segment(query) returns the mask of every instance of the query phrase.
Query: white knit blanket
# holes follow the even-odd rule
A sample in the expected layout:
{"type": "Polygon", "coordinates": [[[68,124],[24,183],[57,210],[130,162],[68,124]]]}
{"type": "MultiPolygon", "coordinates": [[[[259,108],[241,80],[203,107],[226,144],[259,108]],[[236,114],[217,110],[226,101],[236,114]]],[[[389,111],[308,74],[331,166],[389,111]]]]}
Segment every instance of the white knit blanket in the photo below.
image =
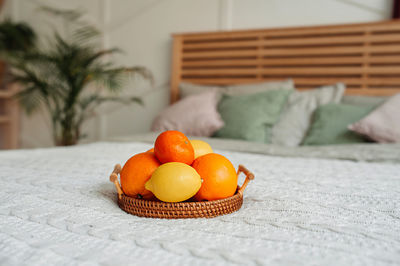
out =
{"type": "Polygon", "coordinates": [[[256,178],[249,185],[245,192],[244,204],[237,213],[210,219],[196,219],[166,220],[135,217],[120,210],[116,203],[117,196],[114,185],[107,180],[115,163],[123,163],[133,154],[147,150],[151,145],[142,143],[99,143],[69,148],[58,148],[24,151],[0,152],[0,265],[220,265],[228,264],[249,265],[400,265],[400,164],[371,163],[326,159],[285,158],[235,152],[217,151],[228,157],[236,166],[240,163],[255,173],[256,178]]]}

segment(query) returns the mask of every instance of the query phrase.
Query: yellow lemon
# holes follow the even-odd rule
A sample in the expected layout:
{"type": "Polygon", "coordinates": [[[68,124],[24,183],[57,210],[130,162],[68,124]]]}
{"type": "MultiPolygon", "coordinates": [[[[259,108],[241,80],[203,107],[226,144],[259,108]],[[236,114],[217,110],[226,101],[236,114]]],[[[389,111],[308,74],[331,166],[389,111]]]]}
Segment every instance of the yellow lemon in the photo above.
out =
{"type": "Polygon", "coordinates": [[[166,202],[180,202],[189,199],[197,193],[201,186],[201,178],[194,168],[184,163],[178,162],[169,162],[171,163],[166,163],[158,167],[154,172],[149,180],[145,183],[145,188],[150,191],[160,200],[166,202]]]}
{"type": "Polygon", "coordinates": [[[191,143],[194,150],[195,158],[195,159],[206,154],[213,153],[213,151],[211,147],[207,142],[200,140],[190,140],[191,143]]]}

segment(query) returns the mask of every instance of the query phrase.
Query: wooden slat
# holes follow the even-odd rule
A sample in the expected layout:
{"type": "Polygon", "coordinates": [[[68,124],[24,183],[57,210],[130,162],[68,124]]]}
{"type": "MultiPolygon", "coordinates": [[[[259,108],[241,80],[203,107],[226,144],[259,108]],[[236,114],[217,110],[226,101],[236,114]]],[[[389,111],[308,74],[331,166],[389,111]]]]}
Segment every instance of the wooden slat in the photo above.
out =
{"type": "Polygon", "coordinates": [[[396,34],[398,35],[388,34],[384,34],[386,35],[369,35],[369,37],[365,39],[367,40],[365,41],[372,43],[372,44],[376,44],[388,42],[400,42],[400,35],[396,34]]]}
{"type": "Polygon", "coordinates": [[[371,74],[390,74],[399,75],[400,77],[400,68],[399,66],[393,67],[395,66],[378,66],[374,67],[368,67],[365,71],[366,73],[371,74]]]}
{"type": "Polygon", "coordinates": [[[371,46],[366,49],[366,52],[373,53],[400,53],[400,45],[398,44],[396,45],[387,45],[371,46]]]}
{"type": "Polygon", "coordinates": [[[182,68],[191,67],[203,67],[205,68],[210,67],[227,66],[225,67],[236,66],[255,66],[259,63],[263,65],[272,65],[270,66],[279,65],[333,65],[360,64],[366,62],[373,64],[391,64],[396,63],[400,64],[400,56],[371,56],[365,59],[359,56],[357,57],[325,57],[321,58],[317,57],[301,58],[266,58],[258,62],[254,60],[247,59],[243,59],[207,60],[185,61],[182,62],[182,68]]]}
{"type": "MultiPolygon", "coordinates": [[[[314,79],[306,78],[293,78],[293,80],[296,85],[299,84],[305,84],[320,85],[324,85],[333,84],[338,82],[338,78],[333,78],[325,77],[323,78],[312,78],[314,79]]],[[[341,82],[348,85],[361,85],[361,80],[358,78],[340,78],[340,82],[341,82]]],[[[271,78],[269,79],[273,80],[277,80],[276,79],[271,78]]]]}
{"type": "Polygon", "coordinates": [[[252,47],[256,47],[260,44],[259,41],[249,40],[251,41],[242,41],[222,42],[214,42],[194,43],[184,44],[183,47],[184,50],[195,49],[224,49],[235,48],[252,47]]]}
{"type": "MultiPolygon", "coordinates": [[[[346,74],[362,74],[362,69],[359,67],[338,67],[320,68],[316,67],[298,68],[300,67],[291,68],[273,68],[257,70],[263,74],[276,75],[276,74],[285,75],[318,75],[325,74],[331,76],[346,74]]],[[[192,69],[188,70],[182,70],[182,75],[184,76],[205,75],[203,76],[212,75],[249,75],[259,73],[252,69],[192,69]]],[[[374,71],[374,73],[391,73],[396,72],[390,68],[386,69],[382,69],[374,71]]]]}
{"type": "Polygon", "coordinates": [[[391,77],[373,78],[369,78],[367,81],[369,85],[376,85],[374,86],[381,85],[398,85],[400,88],[400,74],[399,77],[391,77]]]}
{"type": "Polygon", "coordinates": [[[325,55],[331,55],[360,54],[360,56],[363,52],[374,53],[379,54],[400,53],[400,45],[396,46],[378,46],[365,48],[361,47],[341,47],[319,48],[309,48],[287,49],[267,49],[257,52],[257,50],[245,51],[227,51],[197,52],[183,53],[183,59],[208,58],[229,58],[250,57],[254,57],[258,55],[279,57],[280,56],[300,56],[325,55]]]}
{"type": "Polygon", "coordinates": [[[399,88],[391,88],[393,89],[387,88],[370,88],[366,89],[346,89],[346,94],[357,95],[361,95],[380,96],[389,96],[399,93],[399,88]]]}
{"type": "Polygon", "coordinates": [[[337,36],[321,38],[323,37],[300,38],[295,37],[289,41],[288,39],[272,39],[263,41],[263,46],[283,46],[314,45],[312,46],[320,45],[324,45],[347,44],[362,43],[365,41],[365,37],[360,34],[360,36],[354,36],[342,37],[344,36],[336,37],[337,36]]]}
{"type": "Polygon", "coordinates": [[[313,76],[311,75],[320,75],[322,74],[330,76],[349,74],[361,74],[365,73],[370,74],[383,75],[387,74],[400,75],[400,67],[384,66],[382,67],[369,67],[365,69],[358,67],[321,67],[317,68],[313,67],[291,68],[275,68],[265,69],[261,72],[264,74],[272,74],[295,75],[300,74],[313,76]]]}
{"type": "Polygon", "coordinates": [[[262,61],[262,65],[272,66],[295,65],[337,65],[356,64],[360,64],[364,62],[363,58],[359,57],[325,57],[321,58],[317,57],[311,58],[313,57],[305,58],[267,58],[262,61]]]}
{"type": "MultiPolygon", "coordinates": [[[[390,96],[399,92],[397,88],[386,89],[378,88],[370,88],[366,89],[358,88],[347,88],[345,92],[348,95],[360,95],[379,96],[390,96]]],[[[314,87],[308,87],[306,88],[296,88],[297,90],[302,91],[311,90],[316,88],[314,87]]]]}
{"type": "Polygon", "coordinates": [[[382,22],[384,23],[377,23],[379,24],[372,23],[368,25],[368,22],[365,26],[367,31],[371,32],[371,34],[378,34],[382,32],[395,31],[400,31],[400,26],[399,21],[395,20],[391,20],[393,21],[382,22]]]}
{"type": "Polygon", "coordinates": [[[395,56],[391,55],[392,56],[374,56],[372,55],[366,59],[367,62],[371,64],[381,63],[384,64],[391,64],[395,63],[400,64],[400,57],[399,55],[395,56]]]}
{"type": "MultiPolygon", "coordinates": [[[[233,67],[235,66],[240,67],[248,67],[260,65],[263,66],[272,66],[295,65],[335,65],[358,64],[362,64],[365,60],[360,57],[327,57],[323,58],[316,57],[312,58],[265,58],[258,61],[247,59],[238,59],[228,60],[230,59],[220,60],[216,59],[210,60],[182,61],[182,68],[198,68],[233,67]]],[[[372,61],[378,63],[383,63],[400,62],[396,58],[392,59],[392,57],[384,58],[379,57],[375,59],[369,59],[372,61]]]]}
{"type": "MultiPolygon", "coordinates": [[[[225,78],[212,78],[214,79],[208,78],[204,79],[198,78],[184,78],[183,81],[187,82],[199,84],[218,85],[234,84],[249,83],[256,83],[261,81],[254,78],[225,78]]],[[[303,78],[293,78],[294,84],[307,84],[312,85],[315,87],[322,85],[326,85],[335,83],[339,82],[337,78],[330,78],[319,78],[315,79],[303,78]]],[[[341,78],[341,82],[352,85],[361,85],[360,80],[361,79],[341,78]]],[[[272,81],[283,80],[283,77],[277,77],[275,78],[271,77],[269,78],[262,78],[261,82],[262,81],[272,81]]]]}
{"type": "Polygon", "coordinates": [[[219,41],[223,40],[224,41],[229,40],[229,39],[233,41],[238,40],[248,39],[249,40],[253,39],[257,39],[260,33],[260,32],[256,31],[252,31],[248,32],[245,31],[240,34],[239,34],[235,32],[219,32],[219,34],[199,34],[189,35],[185,34],[181,35],[175,35],[177,36],[181,36],[184,38],[184,42],[185,44],[190,43],[202,42],[219,41]]]}
{"type": "Polygon", "coordinates": [[[361,32],[370,31],[373,33],[385,32],[386,31],[400,30],[400,24],[396,21],[388,21],[386,22],[373,23],[357,24],[338,25],[328,26],[304,27],[283,29],[267,30],[266,36],[292,36],[315,35],[340,34],[358,34],[361,32]]]}
{"type": "Polygon", "coordinates": [[[266,49],[261,52],[264,56],[272,56],[276,57],[281,56],[299,56],[322,55],[333,55],[338,54],[342,55],[347,54],[362,54],[363,52],[362,47],[334,47],[324,48],[318,47],[316,48],[306,48],[290,49],[288,48],[266,49]]]}
{"type": "Polygon", "coordinates": [[[189,52],[183,53],[183,59],[208,58],[222,58],[226,57],[230,58],[241,57],[254,57],[258,55],[265,56],[294,56],[317,55],[352,54],[360,54],[363,52],[361,47],[335,47],[331,48],[309,48],[287,49],[282,48],[278,49],[264,49],[260,51],[255,50],[225,51],[215,51],[193,52],[189,52]]]}
{"type": "Polygon", "coordinates": [[[347,44],[360,44],[366,42],[370,42],[373,44],[377,44],[391,42],[400,42],[400,36],[396,35],[394,36],[389,34],[387,35],[379,35],[371,36],[367,37],[362,35],[358,36],[352,36],[344,37],[346,36],[335,37],[337,36],[329,37],[321,37],[301,38],[295,37],[289,41],[289,39],[277,39],[265,40],[262,45],[267,46],[303,46],[307,45],[312,46],[320,46],[327,45],[331,46],[347,44]]]}
{"type": "Polygon", "coordinates": [[[279,67],[272,68],[253,70],[255,69],[183,69],[181,72],[183,76],[205,75],[203,76],[212,75],[251,75],[259,73],[272,75],[274,74],[295,75],[299,74],[308,75],[316,75],[325,74],[331,76],[331,75],[352,74],[361,74],[365,72],[373,74],[400,74],[400,67],[385,66],[377,67],[370,67],[364,71],[361,67],[339,67],[293,67],[277,68],[279,67]]]}
{"type": "Polygon", "coordinates": [[[206,75],[251,75],[255,74],[255,70],[253,69],[184,69],[182,70],[182,74],[183,76],[206,75]]]}
{"type": "Polygon", "coordinates": [[[205,67],[205,68],[209,67],[228,66],[226,67],[233,66],[256,66],[257,62],[253,60],[249,60],[245,59],[239,60],[236,59],[232,60],[208,60],[188,61],[184,61],[182,62],[182,66],[183,68],[192,67],[205,67]]]}
{"type": "Polygon", "coordinates": [[[265,46],[289,46],[310,45],[314,46],[321,45],[329,45],[331,46],[341,44],[360,44],[367,41],[376,44],[388,42],[400,42],[400,36],[397,35],[393,36],[392,34],[380,35],[371,35],[367,38],[361,34],[358,36],[344,36],[322,37],[300,38],[296,36],[289,40],[287,39],[276,39],[264,40],[260,42],[255,40],[250,40],[226,42],[216,42],[192,43],[184,44],[183,47],[184,50],[195,49],[221,49],[251,47],[257,47],[258,45],[265,46]]]}
{"type": "Polygon", "coordinates": [[[211,58],[215,57],[219,58],[228,57],[254,57],[258,55],[260,53],[255,49],[248,51],[219,51],[195,52],[191,52],[183,53],[183,59],[206,58],[211,58]]]}
{"type": "Polygon", "coordinates": [[[272,55],[276,56],[281,55],[287,56],[322,55],[347,54],[351,54],[374,53],[400,53],[400,45],[381,45],[377,46],[370,46],[364,47],[366,46],[346,47],[328,47],[298,48],[292,49],[294,48],[267,49],[262,52],[265,55],[272,55]]]}

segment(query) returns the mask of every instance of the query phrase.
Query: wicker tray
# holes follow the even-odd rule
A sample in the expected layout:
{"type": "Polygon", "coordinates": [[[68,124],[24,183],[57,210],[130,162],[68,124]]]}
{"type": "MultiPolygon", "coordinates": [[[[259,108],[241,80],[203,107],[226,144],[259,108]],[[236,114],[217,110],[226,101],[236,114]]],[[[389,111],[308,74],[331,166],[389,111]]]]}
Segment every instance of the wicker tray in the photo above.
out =
{"type": "Polygon", "coordinates": [[[243,192],[250,180],[254,179],[254,175],[242,165],[239,165],[237,175],[243,173],[247,176],[241,187],[238,186],[236,193],[231,197],[219,200],[196,202],[185,202],[171,203],[139,199],[127,196],[124,194],[118,181],[118,175],[121,171],[121,167],[118,163],[114,168],[114,170],[110,176],[110,181],[114,183],[118,193],[118,204],[120,208],[126,212],[137,216],[153,218],[164,218],[168,219],[187,218],[209,218],[234,212],[241,208],[243,201],[243,192]]]}

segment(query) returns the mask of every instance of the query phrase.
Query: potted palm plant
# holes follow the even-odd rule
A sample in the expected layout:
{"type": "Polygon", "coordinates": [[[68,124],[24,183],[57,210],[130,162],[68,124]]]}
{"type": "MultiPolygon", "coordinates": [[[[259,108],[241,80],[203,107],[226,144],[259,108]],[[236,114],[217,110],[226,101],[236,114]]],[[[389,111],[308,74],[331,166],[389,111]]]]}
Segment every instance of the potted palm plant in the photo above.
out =
{"type": "Polygon", "coordinates": [[[83,13],[72,10],[64,11],[45,7],[41,9],[64,20],[69,26],[68,34],[64,36],[55,31],[49,44],[40,46],[36,40],[28,49],[22,49],[6,53],[6,60],[11,67],[11,71],[14,81],[22,85],[22,90],[16,95],[22,107],[29,113],[33,112],[44,106],[50,114],[55,145],[75,145],[82,136],[81,128],[83,124],[94,112],[97,107],[104,102],[115,101],[128,104],[133,102],[141,103],[141,99],[136,97],[128,98],[123,98],[116,95],[122,88],[123,83],[130,74],[138,74],[147,79],[152,79],[150,71],[143,67],[124,67],[116,66],[110,60],[110,55],[116,53],[119,49],[101,49],[98,44],[100,33],[96,28],[84,22],[81,18],[83,13]]]}

